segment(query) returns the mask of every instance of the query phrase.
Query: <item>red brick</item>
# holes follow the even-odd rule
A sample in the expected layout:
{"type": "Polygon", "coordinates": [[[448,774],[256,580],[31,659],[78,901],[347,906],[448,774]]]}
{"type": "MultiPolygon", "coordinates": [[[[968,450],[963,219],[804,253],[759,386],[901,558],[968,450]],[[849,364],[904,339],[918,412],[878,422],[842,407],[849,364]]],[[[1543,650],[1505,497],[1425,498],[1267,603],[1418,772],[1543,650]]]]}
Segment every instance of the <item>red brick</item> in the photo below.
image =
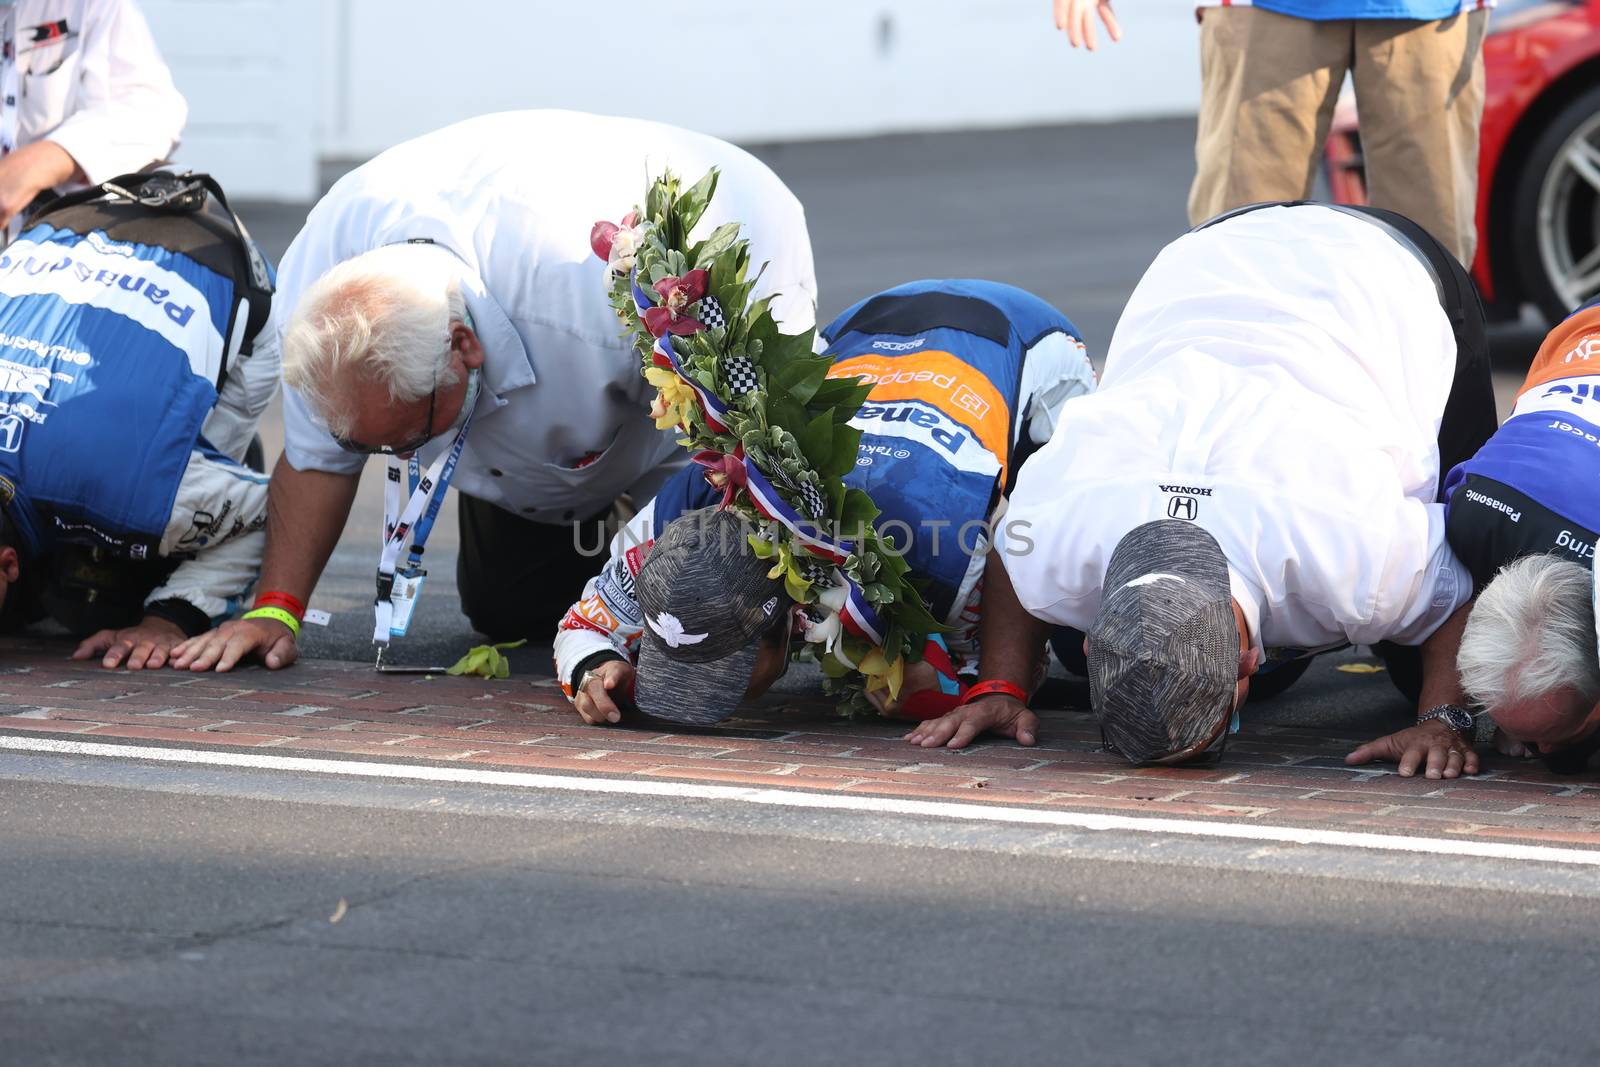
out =
{"type": "Polygon", "coordinates": [[[1257,819],[1267,815],[1276,816],[1276,812],[1270,807],[1242,811],[1223,806],[1176,801],[1160,802],[1144,802],[1098,798],[1089,799],[1069,796],[1054,796],[1044,802],[1046,807],[1121,814],[1135,813],[1148,817],[1185,817],[1192,816],[1219,817],[1238,820],[1257,819]]]}
{"type": "Polygon", "coordinates": [[[644,773],[671,767],[685,773],[709,772],[778,775],[786,773],[785,765],[773,762],[698,758],[665,754],[653,757],[644,753],[608,753],[594,758],[579,758],[586,753],[573,749],[552,749],[521,746],[513,748],[503,748],[483,753],[474,762],[510,764],[595,773],[644,773]]]}
{"type": "Polygon", "coordinates": [[[85,733],[94,729],[101,724],[90,721],[65,719],[19,719],[7,717],[0,720],[0,732],[55,733],[85,733]]]}
{"type": "Polygon", "coordinates": [[[288,743],[272,746],[272,751],[277,754],[289,756],[307,752],[326,752],[379,755],[386,754],[391,756],[395,754],[392,746],[384,746],[377,742],[366,738],[354,738],[343,735],[320,735],[312,737],[299,737],[288,743]]]}
{"type": "Polygon", "coordinates": [[[268,735],[242,733],[202,732],[161,727],[128,726],[119,724],[99,729],[89,736],[103,736],[132,740],[152,740],[178,743],[186,746],[203,745],[215,745],[231,747],[246,747],[277,739],[268,735]]]}
{"type": "Polygon", "coordinates": [[[1567,829],[1549,829],[1545,828],[1523,829],[1510,832],[1500,827],[1481,827],[1462,833],[1462,837],[1481,838],[1497,838],[1519,844],[1540,843],[1581,846],[1592,848],[1600,847],[1600,830],[1587,831],[1567,829]]]}
{"type": "Polygon", "coordinates": [[[659,766],[662,760],[642,768],[613,766],[610,774],[606,774],[606,768],[591,760],[581,760],[553,751],[519,747],[478,753],[463,761],[491,769],[505,769],[532,770],[616,777],[618,772],[635,773],[653,766],[659,766]]]}
{"type": "Polygon", "coordinates": [[[985,803],[999,805],[1041,805],[1051,799],[1051,794],[1042,792],[1034,793],[972,788],[953,788],[941,785],[902,783],[861,782],[844,787],[843,792],[869,794],[900,799],[911,798],[970,803],[985,803]]]}
{"type": "Polygon", "coordinates": [[[165,725],[175,728],[192,729],[220,719],[200,717],[186,713],[175,715],[156,714],[160,709],[145,711],[128,711],[115,704],[94,706],[82,709],[60,709],[54,713],[59,717],[89,719],[106,724],[122,724],[138,726],[165,725]]]}
{"type": "Polygon", "coordinates": [[[793,790],[798,786],[804,786],[816,791],[835,791],[853,783],[852,779],[827,780],[814,778],[798,782],[795,777],[739,770],[724,770],[720,768],[702,769],[670,764],[657,768],[640,771],[643,776],[700,780],[761,788],[776,788],[793,790]]]}
{"type": "Polygon", "coordinates": [[[201,738],[218,734],[247,734],[272,738],[297,738],[303,736],[306,731],[295,726],[292,720],[288,723],[264,724],[249,722],[233,722],[215,725],[196,731],[196,735],[201,738]]]}
{"type": "MultiPolygon", "coordinates": [[[[1274,809],[1273,821],[1293,822],[1298,825],[1330,826],[1345,823],[1350,820],[1381,818],[1388,805],[1381,803],[1335,803],[1318,800],[1290,800],[1274,801],[1262,799],[1256,802],[1274,809]]],[[[1199,795],[1183,796],[1182,801],[1205,801],[1211,798],[1199,795]]],[[[1249,800],[1219,798],[1222,803],[1249,804],[1249,800]]]]}
{"type": "Polygon", "coordinates": [[[914,785],[942,789],[966,789],[976,787],[982,779],[970,776],[928,775],[913,773],[901,773],[865,768],[859,770],[817,767],[809,764],[800,764],[790,775],[794,780],[807,781],[816,779],[835,780],[864,780],[885,785],[914,785]]]}

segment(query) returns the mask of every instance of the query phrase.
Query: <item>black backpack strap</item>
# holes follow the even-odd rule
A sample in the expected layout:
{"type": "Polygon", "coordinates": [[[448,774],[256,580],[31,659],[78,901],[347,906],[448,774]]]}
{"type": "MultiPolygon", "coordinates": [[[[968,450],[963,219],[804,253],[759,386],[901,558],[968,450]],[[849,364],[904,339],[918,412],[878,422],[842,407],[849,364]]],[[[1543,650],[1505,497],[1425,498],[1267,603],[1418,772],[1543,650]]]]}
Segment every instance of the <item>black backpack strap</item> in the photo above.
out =
{"type": "Polygon", "coordinates": [[[179,172],[154,170],[129,173],[53,198],[28,217],[25,224],[32,225],[63,209],[107,199],[136,203],[158,212],[189,213],[203,210],[209,197],[213,197],[231,222],[249,275],[242,280],[248,296],[249,311],[240,354],[247,355],[252,351],[254,339],[267,323],[275,290],[271,272],[264,257],[237,213],[233,211],[220,184],[209,173],[179,172]]]}
{"type": "Polygon", "coordinates": [[[209,174],[199,174],[193,176],[213,195],[232,221],[250,273],[249,282],[252,297],[247,320],[245,335],[240,348],[240,355],[249,355],[253,349],[254,340],[267,323],[275,290],[272,275],[264,257],[242,221],[229,205],[220,184],[209,174]]]}

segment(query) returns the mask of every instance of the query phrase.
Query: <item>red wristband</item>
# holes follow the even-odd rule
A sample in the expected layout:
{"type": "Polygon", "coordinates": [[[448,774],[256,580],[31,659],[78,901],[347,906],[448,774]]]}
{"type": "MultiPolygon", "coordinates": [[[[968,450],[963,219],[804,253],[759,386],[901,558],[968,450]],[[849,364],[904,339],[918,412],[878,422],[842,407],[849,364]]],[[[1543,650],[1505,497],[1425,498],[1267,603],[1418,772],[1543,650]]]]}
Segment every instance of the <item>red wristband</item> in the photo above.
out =
{"type": "Polygon", "coordinates": [[[1021,687],[1011,682],[997,679],[978,682],[966,690],[961,699],[961,705],[965,705],[985,696],[998,694],[1009,696],[1025,704],[1028,698],[1026,691],[1021,687]]]}
{"type": "Polygon", "coordinates": [[[254,604],[254,608],[267,607],[278,607],[288,611],[298,618],[303,618],[305,611],[305,605],[297,598],[290,594],[276,591],[269,591],[258,595],[254,604]]]}

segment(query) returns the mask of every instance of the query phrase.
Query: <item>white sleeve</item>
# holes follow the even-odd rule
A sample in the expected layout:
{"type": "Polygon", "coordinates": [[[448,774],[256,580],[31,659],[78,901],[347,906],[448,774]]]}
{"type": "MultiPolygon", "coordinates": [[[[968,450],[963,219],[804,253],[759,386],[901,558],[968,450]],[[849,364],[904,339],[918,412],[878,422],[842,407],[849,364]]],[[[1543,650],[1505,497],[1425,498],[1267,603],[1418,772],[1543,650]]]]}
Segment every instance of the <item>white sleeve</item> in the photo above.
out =
{"type": "Polygon", "coordinates": [[[290,464],[298,471],[312,470],[345,475],[359,475],[365,463],[366,456],[345,451],[333,440],[325,424],[311,410],[297,390],[286,385],[283,389],[283,409],[285,444],[284,453],[290,464]]]}
{"type": "Polygon", "coordinates": [[[798,334],[817,326],[816,311],[818,288],[815,276],[813,254],[803,211],[796,202],[794,216],[782,237],[784,247],[774,251],[769,243],[765,250],[769,252],[776,251],[777,255],[762,278],[760,288],[762,292],[776,292],[772,307],[773,317],[785,333],[798,334]]]}
{"type": "MultiPolygon", "coordinates": [[[[1092,393],[1096,387],[1096,376],[1084,342],[1064,332],[1055,332],[1039,340],[1025,355],[1018,407],[1032,443],[1042,445],[1049,442],[1057,424],[1062,406],[1070,399],[1092,393]]],[[[1023,428],[1019,419],[1018,438],[1023,428]]]]}
{"type": "Polygon", "coordinates": [[[181,136],[189,110],[158,50],[144,16],[132,0],[103,0],[86,6],[86,21],[82,30],[80,82],[74,111],[41,138],[57,144],[71,154],[91,185],[168,158],[181,136]]]}
{"type": "Polygon", "coordinates": [[[741,182],[739,173],[727,169],[702,227],[706,235],[717,222],[739,221],[750,244],[752,275],[758,269],[762,272],[753,292],[755,297],[773,296],[771,311],[784,333],[799,334],[815,326],[818,292],[812,248],[802,203],[769,170],[741,182]]]}
{"type": "Polygon", "coordinates": [[[234,357],[216,404],[203,425],[203,435],[212,446],[236,460],[241,461],[265,411],[277,390],[280,373],[280,354],[278,337],[273,320],[269,317],[249,355],[234,357]]]}
{"type": "Polygon", "coordinates": [[[977,580],[964,582],[946,623],[955,628],[943,637],[958,674],[971,672],[977,670],[981,653],[980,634],[983,586],[982,575],[988,550],[974,557],[977,580]]]}
{"type": "Polygon", "coordinates": [[[1390,566],[1391,580],[1381,594],[1396,606],[1391,610],[1379,613],[1390,619],[1384,633],[1363,634],[1360,643],[1388,640],[1403,645],[1421,645],[1458,609],[1472,599],[1474,587],[1471,575],[1449,547],[1445,534],[1445,509],[1443,504],[1424,504],[1427,512],[1426,560],[1420,568],[1413,565],[1390,566]]]}
{"type": "Polygon", "coordinates": [[[1021,605],[1037,620],[1083,630],[1098,611],[1108,555],[1121,535],[1110,536],[1121,521],[1116,501],[1124,494],[1124,480],[1092,483],[1074,473],[1067,426],[1061,426],[1043,448],[1019,468],[1016,486],[993,521],[995,546],[1021,605]]]}
{"type": "Polygon", "coordinates": [[[214,620],[236,611],[256,580],[264,548],[268,478],[236,463],[197,451],[191,453],[159,551],[163,557],[179,557],[183,560],[164,584],[147,596],[146,603],[175,598],[188,601],[214,620]]]}
{"type": "Polygon", "coordinates": [[[635,578],[653,541],[654,501],[647,504],[612,538],[609,557],[600,572],[587,582],[578,602],[573,605],[559,623],[553,645],[558,680],[570,698],[575,666],[597,652],[613,652],[631,663],[636,662],[643,623],[635,592],[635,578]]]}

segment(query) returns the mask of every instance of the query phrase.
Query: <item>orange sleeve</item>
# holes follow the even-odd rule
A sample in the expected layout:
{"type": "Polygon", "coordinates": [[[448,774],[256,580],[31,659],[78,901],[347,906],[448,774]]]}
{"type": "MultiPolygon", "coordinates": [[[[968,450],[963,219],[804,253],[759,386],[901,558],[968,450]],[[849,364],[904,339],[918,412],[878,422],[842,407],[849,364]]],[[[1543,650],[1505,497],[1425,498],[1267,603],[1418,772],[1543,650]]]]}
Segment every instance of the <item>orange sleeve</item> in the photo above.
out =
{"type": "Polygon", "coordinates": [[[1572,316],[1556,326],[1547,336],[1533,360],[1518,397],[1535,387],[1561,378],[1589,374],[1600,374],[1600,307],[1592,307],[1572,316]]]}

